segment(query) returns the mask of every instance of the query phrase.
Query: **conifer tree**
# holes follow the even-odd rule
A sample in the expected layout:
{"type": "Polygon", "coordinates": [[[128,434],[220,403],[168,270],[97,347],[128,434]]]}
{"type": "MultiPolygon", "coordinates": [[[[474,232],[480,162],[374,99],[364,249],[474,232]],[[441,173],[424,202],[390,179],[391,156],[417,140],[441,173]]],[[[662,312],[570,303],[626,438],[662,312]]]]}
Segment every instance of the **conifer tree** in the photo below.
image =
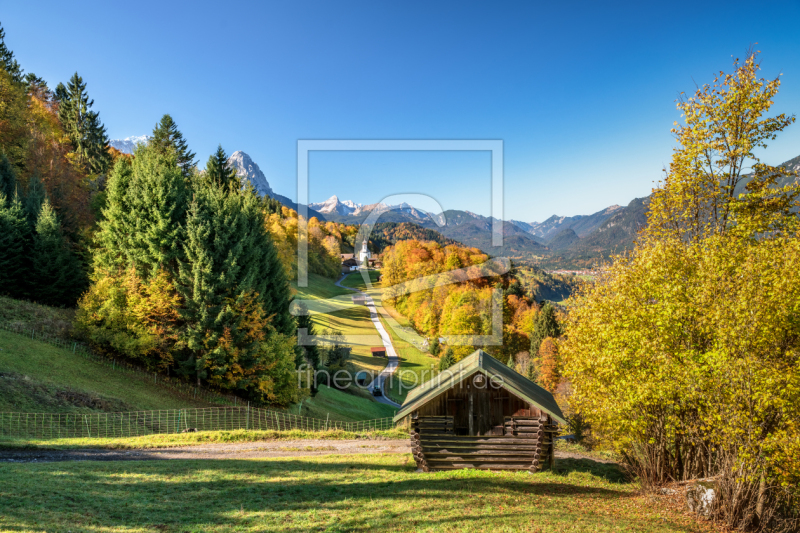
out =
{"type": "Polygon", "coordinates": [[[543,306],[536,318],[533,331],[531,335],[531,345],[530,352],[532,357],[536,356],[544,339],[548,337],[558,338],[561,334],[561,329],[556,318],[555,309],[552,304],[548,301],[543,306]]]}
{"type": "MultiPolygon", "coordinates": [[[[232,374],[234,365],[246,374],[250,367],[258,366],[262,340],[274,332],[292,336],[294,323],[288,313],[289,287],[271,241],[264,228],[263,216],[257,208],[259,204],[251,190],[241,194],[231,194],[215,184],[210,184],[197,190],[187,217],[186,230],[185,261],[181,264],[179,288],[185,302],[184,318],[187,324],[187,344],[193,356],[183,365],[187,372],[193,364],[198,382],[203,378],[215,381],[232,374]],[[254,322],[262,330],[257,334],[251,329],[254,322]],[[236,309],[248,309],[248,313],[237,313],[236,309]],[[246,317],[250,314],[252,322],[246,317]]],[[[236,388],[248,388],[252,383],[242,377],[236,388]]]]}
{"type": "Polygon", "coordinates": [[[178,129],[177,125],[169,114],[165,114],[155,126],[153,132],[152,138],[148,144],[163,154],[173,153],[184,178],[189,178],[195,165],[195,154],[189,150],[188,145],[182,134],[178,129]]]}
{"type": "Polygon", "coordinates": [[[205,179],[211,183],[218,185],[227,191],[235,191],[241,189],[241,183],[236,173],[236,169],[228,164],[228,156],[220,144],[214,154],[210,156],[206,166],[205,179]]]}
{"type": "Polygon", "coordinates": [[[33,282],[31,286],[31,297],[37,302],[51,306],[73,305],[85,286],[85,277],[77,258],[68,247],[65,241],[55,212],[46,198],[42,204],[36,223],[31,258],[31,271],[33,282]]]}
{"type": "Polygon", "coordinates": [[[14,57],[14,53],[7,47],[4,41],[5,35],[5,31],[0,24],[0,67],[8,72],[16,82],[21,82],[22,80],[23,71],[14,57]]]}
{"type": "Polygon", "coordinates": [[[37,174],[33,174],[29,179],[27,188],[23,203],[24,211],[29,225],[32,229],[36,223],[42,206],[46,198],[46,192],[43,184],[37,174]]]}
{"type": "Polygon", "coordinates": [[[108,139],[106,130],[99,118],[99,114],[91,109],[94,104],[94,100],[90,100],[86,88],[86,84],[76,71],[66,86],[59,84],[56,89],[56,97],[59,103],[59,119],[68,137],[79,160],[90,173],[101,173],[107,170],[112,160],[108,151],[108,139]]]}
{"type": "MultiPolygon", "coordinates": [[[[298,353],[299,357],[296,361],[296,367],[300,367],[301,364],[306,363],[313,369],[318,369],[320,362],[320,356],[318,347],[313,343],[308,345],[298,345],[298,353]]],[[[302,304],[297,304],[300,308],[301,312],[297,317],[297,328],[306,330],[305,335],[310,336],[315,335],[313,320],[310,315],[304,312],[308,309],[302,304]]]]}
{"type": "Polygon", "coordinates": [[[0,194],[4,195],[6,200],[9,201],[13,198],[17,190],[17,182],[16,173],[5,153],[0,153],[0,194]]]}
{"type": "Polygon", "coordinates": [[[109,272],[119,272],[129,265],[129,256],[127,252],[129,250],[128,239],[135,230],[135,220],[130,217],[130,207],[127,197],[133,175],[133,168],[131,160],[127,158],[119,158],[114,166],[109,176],[106,188],[106,206],[103,210],[102,219],[99,224],[100,230],[96,235],[97,246],[94,258],[95,266],[109,272]]]}
{"type": "Polygon", "coordinates": [[[25,291],[28,266],[25,253],[29,238],[29,227],[19,195],[17,194],[9,201],[1,191],[0,193],[0,292],[16,298],[22,298],[26,296],[25,291]]]}
{"type": "Polygon", "coordinates": [[[455,364],[455,356],[452,348],[448,347],[440,359],[439,364],[439,370],[443,371],[455,364]]]}
{"type": "Polygon", "coordinates": [[[99,262],[108,266],[133,267],[144,280],[155,275],[161,268],[173,277],[177,275],[178,263],[182,258],[188,195],[185,182],[172,154],[165,155],[148,146],[138,148],[131,164],[121,161],[115,167],[110,179],[107,206],[104,212],[105,219],[101,224],[101,231],[97,238],[110,247],[98,257],[99,262]]]}

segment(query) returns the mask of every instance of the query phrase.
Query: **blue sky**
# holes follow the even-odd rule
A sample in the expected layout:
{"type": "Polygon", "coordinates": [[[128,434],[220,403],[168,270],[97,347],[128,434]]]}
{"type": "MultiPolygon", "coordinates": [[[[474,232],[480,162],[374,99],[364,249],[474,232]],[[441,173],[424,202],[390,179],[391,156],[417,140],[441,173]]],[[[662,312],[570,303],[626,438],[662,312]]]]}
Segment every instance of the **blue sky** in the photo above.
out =
{"type": "MultiPolygon", "coordinates": [[[[494,2],[193,2],[189,8],[174,2],[86,2],[68,7],[62,2],[0,2],[6,40],[25,70],[41,75],[53,87],[77,70],[83,77],[112,139],[149,133],[163,112],[172,114],[202,164],[220,142],[227,151],[244,150],[259,164],[276,192],[295,197],[297,139],[502,139],[504,143],[505,218],[542,221],[549,216],[586,214],[648,194],[670,158],[674,142],[668,129],[679,116],[673,103],[679,92],[713,80],[713,72],[730,69],[732,55],[742,57],[749,44],[759,42],[764,76],[782,75],[783,87],[773,110],[792,113],[800,112],[800,35],[793,21],[800,20],[800,2],[702,2],[688,6],[665,1],[660,8],[641,2],[620,3],[494,2]]],[[[490,214],[488,154],[449,153],[386,153],[312,154],[310,169],[310,200],[321,201],[332,195],[370,204],[391,193],[415,192],[433,195],[444,207],[490,214]]],[[[770,147],[763,160],[775,164],[800,154],[800,124],[794,124],[770,147]]]]}

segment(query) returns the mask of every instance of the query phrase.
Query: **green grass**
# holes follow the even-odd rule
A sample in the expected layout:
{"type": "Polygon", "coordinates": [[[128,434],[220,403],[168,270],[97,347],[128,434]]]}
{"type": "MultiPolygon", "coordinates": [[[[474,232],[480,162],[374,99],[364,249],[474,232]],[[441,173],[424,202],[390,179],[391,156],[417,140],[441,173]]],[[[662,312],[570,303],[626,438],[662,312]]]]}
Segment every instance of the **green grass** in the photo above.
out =
{"type": "Polygon", "coordinates": [[[295,279],[290,283],[296,292],[297,290],[296,299],[301,300],[325,299],[346,294],[352,294],[349,290],[339,287],[335,285],[335,280],[313,273],[308,273],[308,287],[301,288],[297,287],[297,283],[295,279]]]}
{"type": "MultiPolygon", "coordinates": [[[[366,284],[364,282],[361,272],[352,272],[345,277],[341,284],[345,286],[357,289],[363,291],[367,290],[366,284]]],[[[369,278],[374,287],[377,283],[377,279],[380,274],[379,270],[368,270],[369,278]]]]}
{"type": "Polygon", "coordinates": [[[332,420],[351,421],[367,420],[394,416],[396,410],[391,406],[374,401],[371,395],[367,391],[361,392],[354,388],[351,392],[344,392],[323,385],[319,387],[316,396],[304,400],[301,406],[294,406],[286,409],[286,413],[297,414],[309,417],[324,419],[329,413],[332,420]]]}
{"type": "Polygon", "coordinates": [[[687,515],[672,511],[653,498],[638,494],[636,485],[624,481],[615,467],[584,460],[561,460],[556,472],[528,473],[498,473],[470,470],[419,475],[409,454],[386,454],[232,460],[181,460],[105,462],[9,463],[0,468],[0,531],[130,532],[135,531],[197,532],[414,531],[479,531],[602,532],[607,531],[684,532],[704,530],[687,515]]]}
{"type": "Polygon", "coordinates": [[[0,438],[0,449],[33,449],[50,450],[96,448],[111,449],[136,449],[167,448],[215,443],[230,443],[312,439],[320,440],[369,439],[407,439],[408,430],[398,428],[393,430],[362,432],[350,432],[341,430],[315,431],[290,430],[284,431],[255,431],[251,430],[213,431],[178,434],[162,434],[124,438],[92,438],[86,437],[78,438],[50,439],[0,438]]]}
{"type": "MultiPolygon", "coordinates": [[[[399,369],[392,377],[387,388],[387,395],[394,401],[402,404],[410,390],[428,380],[432,379],[438,371],[439,359],[426,352],[421,351],[413,345],[400,338],[382,316],[382,323],[390,335],[397,354],[400,359],[399,369]]],[[[411,328],[410,322],[392,307],[384,305],[384,309],[403,327],[411,328]]]]}
{"type": "Polygon", "coordinates": [[[211,404],[186,397],[131,374],[115,371],[60,348],[16,334],[0,330],[0,412],[76,412],[121,411],[205,407],[211,404]]]}
{"type": "MultiPolygon", "coordinates": [[[[369,317],[368,309],[364,306],[357,306],[324,315],[314,315],[313,320],[317,334],[321,334],[326,330],[335,330],[340,332],[344,335],[378,335],[369,317]]],[[[331,298],[336,296],[353,294],[353,292],[335,285],[335,280],[309,273],[309,287],[298,289],[297,298],[310,300],[331,298]]],[[[377,375],[386,365],[386,359],[371,357],[370,348],[376,344],[364,343],[349,343],[352,348],[351,359],[354,371],[364,370],[377,375]]],[[[370,274],[376,277],[377,273],[371,270],[370,274]]],[[[361,275],[357,273],[351,273],[345,281],[355,274],[361,275]]]]}
{"type": "Polygon", "coordinates": [[[39,330],[45,329],[50,334],[63,336],[71,330],[74,317],[75,310],[50,307],[26,301],[0,296],[0,323],[6,323],[25,326],[32,326],[39,330]]]}

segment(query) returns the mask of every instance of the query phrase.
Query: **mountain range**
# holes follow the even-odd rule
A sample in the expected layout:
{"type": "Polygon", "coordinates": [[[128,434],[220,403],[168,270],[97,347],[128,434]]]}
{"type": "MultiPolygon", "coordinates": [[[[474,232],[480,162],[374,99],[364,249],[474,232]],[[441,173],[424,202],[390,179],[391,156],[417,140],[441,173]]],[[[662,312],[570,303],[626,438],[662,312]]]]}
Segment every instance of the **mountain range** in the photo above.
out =
{"type": "MultiPolygon", "coordinates": [[[[495,256],[507,256],[522,264],[533,264],[546,268],[589,268],[599,260],[632,248],[637,234],[646,224],[650,197],[636,198],[626,206],[613,205],[593,214],[568,217],[554,215],[542,222],[527,222],[511,220],[502,222],[503,248],[492,247],[492,233],[495,219],[467,211],[451,210],[436,214],[419,209],[406,203],[390,206],[382,202],[364,205],[348,200],[342,201],[335,195],[322,202],[308,204],[309,216],[322,220],[350,224],[360,224],[376,209],[381,208],[380,223],[411,224],[422,229],[410,231],[410,226],[404,226],[403,235],[430,235],[424,231],[434,231],[446,238],[446,242],[456,241],[485,251],[495,256]]],[[[290,199],[274,192],[264,174],[250,156],[242,151],[235,151],[228,161],[236,170],[238,176],[249,181],[259,193],[276,199],[289,208],[297,210],[297,204],[290,199]]],[[[137,143],[149,141],[147,135],[109,142],[120,151],[131,152],[137,143]]],[[[800,171],[800,156],[781,165],[791,170],[800,171]]]]}
{"type": "Polygon", "coordinates": [[[140,136],[133,136],[120,140],[110,140],[109,145],[122,153],[133,154],[135,147],[139,144],[147,144],[152,137],[147,135],[140,136]]]}

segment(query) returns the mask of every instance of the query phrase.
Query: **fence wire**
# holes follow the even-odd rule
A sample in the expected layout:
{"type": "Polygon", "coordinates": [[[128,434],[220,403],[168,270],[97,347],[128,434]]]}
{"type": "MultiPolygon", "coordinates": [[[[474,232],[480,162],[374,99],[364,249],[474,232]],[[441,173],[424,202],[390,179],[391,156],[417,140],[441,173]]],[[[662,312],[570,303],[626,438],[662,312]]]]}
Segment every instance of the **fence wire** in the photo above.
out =
{"type": "Polygon", "coordinates": [[[339,430],[359,432],[393,429],[392,417],[354,422],[345,422],[312,418],[259,408],[247,407],[228,407],[223,408],[196,408],[109,413],[0,413],[0,437],[44,439],[94,437],[103,438],[128,437],[197,431],[238,430],[301,430],[312,431],[339,430]]]}

